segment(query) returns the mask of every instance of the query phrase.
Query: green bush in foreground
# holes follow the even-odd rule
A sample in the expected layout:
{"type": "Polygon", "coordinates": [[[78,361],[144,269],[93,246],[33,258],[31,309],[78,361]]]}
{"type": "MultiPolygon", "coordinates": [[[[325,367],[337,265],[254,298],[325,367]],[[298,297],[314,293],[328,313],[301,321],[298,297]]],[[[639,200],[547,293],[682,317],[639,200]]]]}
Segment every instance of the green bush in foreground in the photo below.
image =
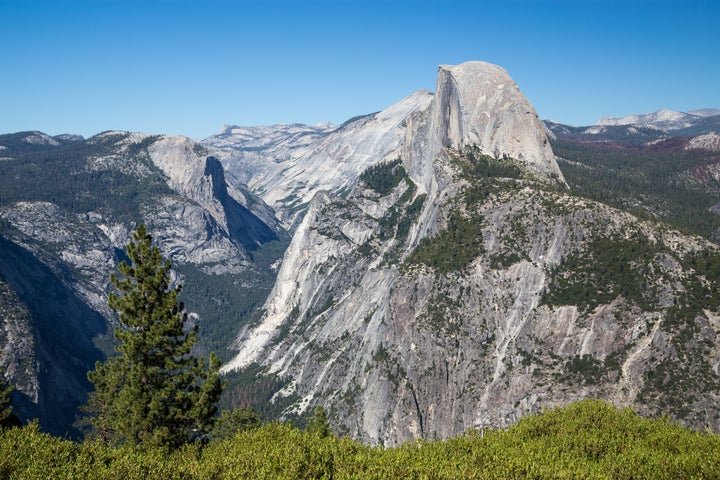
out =
{"type": "Polygon", "coordinates": [[[169,454],[155,449],[140,451],[129,448],[113,448],[94,442],[77,444],[40,433],[36,425],[18,429],[9,429],[0,433],[0,478],[17,479],[53,478],[68,479],[106,478],[139,479],[218,479],[231,478],[275,479],[318,478],[353,479],[417,478],[428,479],[463,478],[493,479],[510,478],[560,479],[567,478],[618,479],[643,479],[720,478],[720,437],[712,434],[693,432],[667,421],[640,418],[631,409],[618,409],[602,401],[587,400],[538,415],[526,417],[508,430],[475,432],[445,441],[416,441],[394,448],[369,447],[345,438],[323,437],[282,424],[267,424],[259,428],[242,432],[229,439],[213,441],[204,448],[191,444],[169,454]]]}

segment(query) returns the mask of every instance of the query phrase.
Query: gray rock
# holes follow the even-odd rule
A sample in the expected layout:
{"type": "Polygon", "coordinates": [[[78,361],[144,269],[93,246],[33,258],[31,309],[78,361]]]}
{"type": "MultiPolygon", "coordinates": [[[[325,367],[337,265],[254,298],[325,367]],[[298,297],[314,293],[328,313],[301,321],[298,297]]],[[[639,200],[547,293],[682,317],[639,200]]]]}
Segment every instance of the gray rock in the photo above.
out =
{"type": "MultiPolygon", "coordinates": [[[[688,340],[673,326],[673,308],[691,288],[687,280],[693,276],[682,260],[696,251],[716,251],[714,245],[564,192],[564,182],[534,111],[501,68],[475,62],[455,67],[440,66],[437,94],[427,108],[410,113],[401,157],[409,177],[384,197],[358,183],[346,199],[324,191],[316,194],[294,236],[258,324],[242,331],[235,343],[238,354],[222,368],[226,372],[258,365],[287,382],[275,400],[297,396],[284,415],[304,415],[319,403],[327,407],[337,431],[374,444],[395,445],[412,438],[440,438],[461,434],[469,428],[505,427],[526,414],[587,397],[599,397],[646,412],[666,411],[691,425],[718,424],[717,391],[707,389],[717,384],[718,345],[694,357],[678,349],[700,352],[702,340],[717,333],[717,312],[685,321],[702,323],[701,333],[688,340]],[[646,260],[641,255],[623,266],[643,281],[644,294],[618,293],[590,306],[551,302],[548,292],[562,291],[563,281],[575,281],[572,259],[594,254],[614,258],[618,251],[594,252],[604,242],[619,250],[635,237],[662,251],[646,260]],[[462,266],[444,273],[413,258],[416,248],[440,237],[457,214],[475,226],[482,247],[462,266]],[[513,157],[524,170],[524,180],[463,178],[456,166],[466,145],[474,145],[497,158],[513,157]],[[409,205],[421,195],[426,195],[421,211],[411,218],[409,205]],[[386,226],[405,220],[411,223],[404,236],[386,226]],[[705,377],[679,387],[689,371],[702,371],[705,377]],[[470,191],[478,192],[478,200],[467,200],[470,191]]],[[[441,253],[463,255],[462,245],[448,242],[441,253]]],[[[596,288],[622,292],[625,286],[611,282],[596,288]]]]}

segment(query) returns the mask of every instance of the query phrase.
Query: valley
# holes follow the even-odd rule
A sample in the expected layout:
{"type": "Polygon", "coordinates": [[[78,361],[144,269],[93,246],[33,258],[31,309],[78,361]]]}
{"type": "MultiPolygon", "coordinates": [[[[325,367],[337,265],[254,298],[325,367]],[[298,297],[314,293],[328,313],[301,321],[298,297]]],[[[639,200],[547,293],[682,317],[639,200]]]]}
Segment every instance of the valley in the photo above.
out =
{"type": "Polygon", "coordinates": [[[418,91],[379,112],[350,119],[342,125],[227,126],[201,142],[184,137],[109,131],[87,139],[30,132],[0,135],[0,321],[1,366],[18,391],[19,412],[24,419],[39,417],[42,428],[57,435],[79,436],[73,425],[90,388],[85,376],[93,363],[113,353],[112,329],[117,323],[107,306],[108,280],[136,223],[143,221],[173,265],[191,321],[201,326],[197,354],[218,353],[229,383],[223,405],[249,403],[267,418],[282,418],[302,425],[318,405],[326,408],[333,431],[372,445],[396,446],[411,440],[455,437],[470,429],[506,428],[527,415],[586,398],[600,398],[650,416],[667,415],[689,427],[720,429],[720,295],[718,115],[713,111],[607,120],[588,128],[542,121],[510,76],[500,67],[481,62],[439,66],[436,92],[418,91]]]}

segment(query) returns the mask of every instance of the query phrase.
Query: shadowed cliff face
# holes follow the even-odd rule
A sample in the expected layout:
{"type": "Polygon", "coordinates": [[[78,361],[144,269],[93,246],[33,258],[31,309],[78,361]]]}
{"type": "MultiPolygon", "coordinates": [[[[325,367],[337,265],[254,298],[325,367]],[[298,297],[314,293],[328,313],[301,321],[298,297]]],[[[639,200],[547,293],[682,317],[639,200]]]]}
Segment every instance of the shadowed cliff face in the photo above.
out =
{"type": "MultiPolygon", "coordinates": [[[[27,308],[28,317],[24,319],[23,338],[7,338],[1,350],[10,352],[10,372],[19,384],[17,389],[24,395],[18,410],[22,418],[39,418],[44,429],[59,435],[74,435],[71,426],[79,412],[76,407],[85,403],[86,393],[90,387],[86,374],[103,355],[93,343],[95,337],[106,333],[106,322],[100,312],[94,310],[74,292],[66,286],[67,279],[63,280],[46,265],[27,250],[0,236],[0,278],[16,293],[18,302],[27,308]],[[27,352],[21,347],[22,343],[30,343],[34,348],[27,352]],[[31,368],[22,368],[23,364],[31,364],[31,368]]],[[[5,325],[19,318],[4,318],[5,325]]],[[[67,270],[64,275],[71,276],[67,270]]]]}
{"type": "Polygon", "coordinates": [[[214,200],[220,203],[227,223],[227,228],[229,236],[240,243],[248,250],[255,250],[263,244],[273,240],[278,240],[278,236],[271,228],[235,199],[229,195],[222,165],[216,158],[210,156],[205,159],[204,175],[210,179],[213,189],[212,193],[214,200]]]}
{"type": "Polygon", "coordinates": [[[717,255],[714,245],[604,206],[570,196],[533,110],[501,68],[475,62],[457,67],[440,67],[437,93],[427,109],[409,116],[401,161],[377,170],[393,188],[381,191],[368,174],[345,199],[324,191],[315,196],[289,247],[261,320],[237,338],[238,355],[224,366],[225,371],[250,367],[285,380],[285,386],[273,398],[291,419],[323,403],[339,431],[370,442],[391,445],[416,437],[445,437],[479,427],[508,425],[524,414],[588,396],[599,396],[649,412],[663,411],[693,425],[718,424],[717,391],[720,352],[714,342],[718,329],[717,305],[708,302],[705,312],[694,306],[702,298],[691,259],[698,255],[717,255]]]}

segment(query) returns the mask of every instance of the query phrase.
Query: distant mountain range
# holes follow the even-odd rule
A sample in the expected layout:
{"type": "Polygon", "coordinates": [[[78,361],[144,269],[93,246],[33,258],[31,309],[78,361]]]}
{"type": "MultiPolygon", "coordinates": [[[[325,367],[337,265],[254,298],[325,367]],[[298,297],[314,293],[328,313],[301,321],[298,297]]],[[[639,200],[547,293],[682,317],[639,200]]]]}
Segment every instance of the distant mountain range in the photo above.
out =
{"type": "Polygon", "coordinates": [[[184,137],[108,131],[89,138],[28,132],[0,135],[0,365],[17,388],[22,418],[39,417],[44,428],[58,434],[76,433],[71,426],[89,388],[85,375],[94,362],[112,353],[115,316],[107,308],[108,276],[124,256],[122,249],[137,221],[145,222],[184,285],[183,299],[202,336],[197,352],[219,351],[229,384],[224,404],[251,404],[268,417],[304,421],[317,404],[326,407],[333,430],[375,444],[394,445],[411,438],[447,437],[474,428],[505,426],[528,413],[587,397],[599,397],[652,414],[665,413],[695,428],[720,428],[720,195],[719,112],[713,109],[683,113],[662,111],[579,128],[540,120],[531,104],[503,68],[481,62],[439,67],[436,92],[414,92],[383,111],[352,118],[340,126],[279,125],[264,127],[228,126],[200,143],[184,137]]]}
{"type": "Polygon", "coordinates": [[[620,118],[603,118],[596,125],[575,127],[551,121],[544,122],[549,131],[550,137],[570,139],[586,142],[615,142],[641,145],[677,137],[691,138],[706,135],[706,139],[695,142],[694,146],[705,145],[711,150],[715,144],[713,138],[720,133],[720,109],[708,108],[685,113],[666,110],[661,110],[652,113],[632,115],[620,118]]]}
{"type": "Polygon", "coordinates": [[[720,115],[720,109],[714,108],[705,108],[707,109],[694,110],[687,112],[681,112],[664,109],[652,113],[644,114],[637,114],[619,118],[606,117],[599,120],[596,125],[602,126],[631,125],[650,127],[665,131],[674,131],[693,127],[706,118],[720,115]]]}

